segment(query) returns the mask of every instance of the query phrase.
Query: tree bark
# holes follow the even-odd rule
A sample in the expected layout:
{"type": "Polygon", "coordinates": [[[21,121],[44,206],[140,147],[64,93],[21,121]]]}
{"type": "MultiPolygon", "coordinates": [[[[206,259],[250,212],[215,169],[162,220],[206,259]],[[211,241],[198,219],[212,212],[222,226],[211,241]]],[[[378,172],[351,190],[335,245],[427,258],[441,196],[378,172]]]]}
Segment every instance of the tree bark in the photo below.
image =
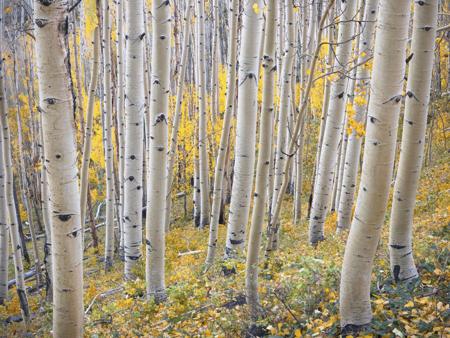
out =
{"type": "Polygon", "coordinates": [[[147,201],[146,236],[146,268],[147,298],[154,298],[156,302],[164,301],[166,296],[164,272],[165,273],[165,214],[167,190],[167,165],[168,131],[167,119],[168,113],[168,104],[170,88],[170,64],[171,16],[169,2],[158,0],[153,2],[152,9],[153,18],[152,23],[153,36],[152,45],[152,70],[150,112],[150,127],[149,161],[147,177],[149,195],[147,201]]]}
{"type": "Polygon", "coordinates": [[[339,24],[339,35],[337,43],[336,62],[339,73],[339,78],[331,84],[330,105],[327,115],[317,175],[314,183],[313,198],[309,228],[309,240],[312,245],[316,245],[320,241],[324,239],[324,231],[323,227],[329,208],[333,185],[333,177],[335,174],[340,131],[342,127],[344,117],[347,87],[347,67],[351,57],[352,39],[355,14],[356,12],[356,0],[347,0],[343,5],[341,20],[339,24]]]}
{"type": "Polygon", "coordinates": [[[372,316],[370,302],[370,284],[373,261],[380,236],[387,205],[394,161],[397,135],[398,118],[402,99],[402,91],[404,74],[410,7],[410,1],[406,0],[393,1],[381,0],[379,8],[379,22],[377,26],[374,54],[373,71],[371,83],[371,94],[368,110],[368,116],[362,173],[356,208],[345,251],[340,288],[340,304],[341,326],[344,331],[359,328],[371,322],[372,316]]]}
{"type": "Polygon", "coordinates": [[[391,214],[389,246],[391,271],[395,281],[405,281],[419,277],[414,261],[412,251],[412,237],[413,213],[423,157],[428,108],[432,75],[435,39],[436,33],[438,6],[438,0],[428,0],[423,2],[415,2],[414,9],[413,29],[411,53],[413,56],[409,64],[408,77],[400,157],[395,183],[391,214]]]}
{"type": "Polygon", "coordinates": [[[143,128],[145,104],[144,79],[144,37],[145,33],[144,22],[143,0],[126,1],[126,35],[127,39],[126,52],[125,100],[126,112],[126,125],[124,183],[124,209],[123,213],[124,223],[124,238],[125,278],[134,280],[132,269],[141,256],[142,232],[143,163],[144,159],[143,142],[143,128]]]}
{"type": "Polygon", "coordinates": [[[74,114],[75,110],[69,58],[68,37],[68,8],[66,0],[58,0],[50,3],[40,0],[34,0],[34,16],[36,44],[37,76],[39,80],[39,106],[42,113],[44,149],[44,153],[48,180],[51,215],[54,281],[53,279],[53,333],[55,337],[83,337],[83,281],[82,244],[80,210],[80,198],[77,177],[76,160],[77,156],[75,131],[74,126],[74,114]]]}
{"type": "Polygon", "coordinates": [[[353,102],[353,106],[355,110],[355,114],[352,118],[359,129],[353,127],[349,136],[346,152],[341,195],[338,208],[338,212],[337,231],[350,227],[352,211],[357,180],[357,176],[363,136],[363,128],[366,117],[367,103],[369,96],[370,72],[368,67],[363,63],[368,62],[373,55],[373,42],[377,16],[379,0],[369,0],[365,6],[362,31],[359,46],[359,52],[357,64],[364,64],[357,68],[355,88],[355,96],[353,102]]]}
{"type": "Polygon", "coordinates": [[[220,143],[216,161],[214,179],[214,190],[213,194],[208,247],[208,251],[205,265],[209,266],[213,264],[216,255],[217,247],[219,217],[222,208],[224,204],[222,199],[223,193],[225,167],[228,151],[231,125],[231,121],[233,116],[233,110],[236,94],[236,64],[237,46],[238,30],[239,0],[231,0],[229,11],[229,35],[227,63],[228,63],[226,104],[220,143]]]}
{"type": "Polygon", "coordinates": [[[246,292],[247,304],[249,305],[252,318],[257,319],[260,313],[260,308],[258,290],[258,271],[259,255],[266,204],[270,158],[272,139],[274,104],[274,84],[276,67],[275,66],[275,51],[277,0],[271,0],[267,5],[265,29],[265,37],[263,59],[263,100],[260,121],[259,144],[259,152],[256,173],[256,181],[254,197],[254,205],[250,230],[246,263],[246,292]]]}
{"type": "Polygon", "coordinates": [[[257,96],[259,67],[260,63],[259,56],[263,19],[262,12],[264,3],[260,0],[251,0],[244,3],[243,20],[241,43],[242,43],[239,58],[238,88],[239,87],[237,118],[234,173],[234,180],[232,190],[230,213],[228,223],[225,256],[230,257],[237,251],[243,250],[244,245],[246,228],[248,221],[252,190],[254,171],[256,134],[257,96]]]}

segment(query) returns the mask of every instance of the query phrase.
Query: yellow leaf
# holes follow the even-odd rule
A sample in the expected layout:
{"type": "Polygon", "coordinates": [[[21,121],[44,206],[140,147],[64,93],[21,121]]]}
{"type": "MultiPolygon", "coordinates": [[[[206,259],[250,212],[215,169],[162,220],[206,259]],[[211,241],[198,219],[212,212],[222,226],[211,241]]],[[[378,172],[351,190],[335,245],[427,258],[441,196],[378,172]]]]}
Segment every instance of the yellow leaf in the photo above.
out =
{"type": "Polygon", "coordinates": [[[257,14],[259,13],[259,5],[256,3],[254,3],[252,7],[254,12],[257,14]]]}
{"type": "Polygon", "coordinates": [[[413,301],[410,301],[406,303],[404,307],[407,308],[415,307],[414,306],[414,305],[413,301]]]}
{"type": "Polygon", "coordinates": [[[295,338],[300,338],[301,336],[301,330],[300,329],[296,329],[294,333],[295,338]]]}

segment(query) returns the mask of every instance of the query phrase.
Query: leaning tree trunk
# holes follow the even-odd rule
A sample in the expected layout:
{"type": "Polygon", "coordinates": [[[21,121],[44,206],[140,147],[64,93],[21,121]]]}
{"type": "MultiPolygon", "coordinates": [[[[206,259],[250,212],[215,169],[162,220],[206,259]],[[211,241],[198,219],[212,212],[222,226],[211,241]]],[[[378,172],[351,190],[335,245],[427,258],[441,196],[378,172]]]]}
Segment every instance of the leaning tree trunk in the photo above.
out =
{"type": "MultiPolygon", "coordinates": [[[[275,156],[275,161],[273,201],[272,210],[274,209],[274,203],[276,203],[279,192],[284,176],[289,174],[289,172],[284,172],[284,163],[289,155],[287,151],[288,141],[288,115],[291,104],[291,86],[293,62],[295,54],[295,40],[293,2],[290,0],[286,0],[284,6],[285,27],[286,31],[284,46],[285,46],[284,55],[282,61],[281,87],[280,108],[278,118],[278,129],[277,142],[275,156]]],[[[269,223],[268,234],[267,252],[271,251],[276,249],[279,235],[279,224],[275,224],[269,223]]],[[[279,24],[284,24],[280,22],[279,24]]]]}
{"type": "Polygon", "coordinates": [[[373,55],[373,41],[378,9],[379,0],[369,0],[365,6],[362,31],[358,49],[359,53],[357,62],[358,66],[356,75],[355,92],[355,96],[353,100],[353,106],[355,110],[354,116],[350,118],[353,123],[349,123],[351,126],[351,133],[348,138],[347,149],[345,155],[344,168],[341,194],[338,209],[337,231],[350,227],[351,220],[360,156],[362,140],[364,132],[364,124],[366,116],[367,102],[369,95],[370,71],[366,64],[373,55]]]}
{"type": "Polygon", "coordinates": [[[437,20],[438,0],[428,0],[423,2],[415,2],[414,11],[412,43],[411,52],[412,58],[409,65],[408,79],[402,138],[400,157],[395,183],[390,225],[390,237],[389,242],[391,271],[395,281],[404,281],[419,277],[414,261],[412,251],[412,232],[413,214],[417,189],[423,157],[427,119],[427,113],[429,101],[432,73],[437,20]]]}
{"type": "Polygon", "coordinates": [[[147,179],[149,195],[147,201],[146,236],[146,268],[147,298],[154,298],[157,303],[163,301],[166,297],[164,273],[165,269],[164,259],[165,253],[165,209],[166,205],[168,129],[167,121],[170,80],[170,64],[171,16],[169,3],[165,1],[154,0],[152,7],[153,20],[152,27],[153,38],[152,43],[152,69],[150,115],[150,127],[149,161],[147,179]]]}
{"type": "Polygon", "coordinates": [[[205,39],[205,19],[204,0],[197,0],[197,39],[198,69],[197,73],[199,108],[199,128],[198,132],[199,162],[200,192],[200,208],[201,212],[200,219],[200,228],[204,228],[209,222],[209,202],[209,180],[208,163],[207,140],[207,121],[206,98],[206,78],[205,39]]]}
{"type": "Polygon", "coordinates": [[[127,40],[126,53],[125,99],[126,113],[126,125],[124,183],[124,206],[123,210],[124,230],[124,254],[125,262],[124,266],[125,278],[134,279],[132,270],[136,262],[141,256],[142,232],[143,164],[144,157],[143,144],[143,127],[145,104],[144,79],[144,40],[145,34],[144,21],[143,0],[126,1],[126,36],[127,40]]]}
{"type": "Polygon", "coordinates": [[[237,123],[235,152],[234,177],[231,200],[230,213],[228,223],[225,253],[227,257],[232,256],[236,250],[242,250],[244,246],[246,225],[248,221],[252,190],[254,171],[256,134],[257,96],[259,69],[259,54],[262,30],[263,18],[262,14],[263,8],[263,0],[249,0],[244,3],[241,48],[239,59],[239,70],[238,81],[239,91],[237,107],[237,123]]]}
{"type": "MultiPolygon", "coordinates": [[[[21,248],[16,209],[13,189],[13,174],[11,148],[11,141],[8,117],[8,109],[6,99],[4,84],[5,65],[2,52],[2,58],[0,62],[0,125],[2,132],[3,159],[4,167],[5,194],[7,210],[7,218],[11,242],[15,270],[16,284],[16,288],[20,304],[21,311],[25,322],[28,322],[30,315],[26,291],[21,248]]],[[[0,30],[3,35],[3,29],[0,30]]]]}
{"type": "Polygon", "coordinates": [[[114,208],[115,200],[113,158],[113,149],[112,130],[113,126],[112,111],[112,95],[111,72],[111,28],[110,19],[109,0],[102,0],[103,19],[102,26],[103,74],[103,103],[104,141],[106,166],[106,208],[105,231],[105,270],[110,269],[113,264],[114,250],[114,208]]]}
{"type": "Polygon", "coordinates": [[[234,103],[236,95],[236,62],[238,30],[239,4],[239,0],[232,0],[229,10],[229,24],[228,57],[227,55],[228,63],[227,86],[226,103],[221,138],[216,161],[214,179],[214,190],[213,194],[209,236],[208,251],[205,265],[209,266],[213,264],[216,255],[218,235],[218,225],[222,206],[223,182],[225,170],[225,166],[229,145],[229,139],[234,103]]]}
{"type": "Polygon", "coordinates": [[[190,29],[190,18],[192,9],[191,0],[189,0],[184,17],[183,33],[184,35],[183,39],[182,54],[179,66],[179,75],[177,87],[175,110],[172,125],[170,149],[168,155],[167,178],[167,190],[165,218],[165,229],[168,230],[170,226],[170,217],[172,200],[171,195],[173,183],[173,170],[176,158],[176,154],[178,143],[178,133],[181,116],[181,112],[184,90],[184,86],[188,56],[188,52],[190,49],[189,43],[191,34],[190,29]]]}
{"type": "Polygon", "coordinates": [[[254,207],[252,213],[252,220],[250,229],[246,265],[246,292],[247,304],[249,305],[252,318],[256,320],[260,313],[259,297],[258,292],[258,271],[259,255],[266,203],[271,150],[272,140],[274,105],[274,84],[276,67],[275,66],[275,51],[277,0],[271,0],[268,4],[266,15],[265,33],[265,37],[263,59],[263,99],[260,121],[259,144],[259,152],[257,164],[255,193],[254,194],[254,207]]]}
{"type": "Polygon", "coordinates": [[[356,0],[349,0],[342,4],[343,7],[339,25],[339,35],[337,43],[336,61],[337,69],[340,74],[338,79],[331,84],[330,105],[327,115],[321,150],[318,165],[318,169],[314,183],[313,198],[309,228],[309,242],[314,245],[318,242],[324,239],[324,231],[323,227],[328,211],[330,203],[330,195],[333,189],[333,177],[335,174],[340,132],[344,117],[347,85],[348,80],[346,72],[347,66],[351,59],[353,27],[354,25],[353,20],[355,16],[356,8],[356,0]]]}
{"type": "Polygon", "coordinates": [[[406,0],[391,1],[387,0],[381,0],[379,8],[379,23],[377,27],[374,54],[373,70],[368,115],[362,172],[356,208],[345,251],[340,288],[340,303],[341,325],[344,331],[357,329],[371,322],[372,316],[370,302],[370,284],[373,261],[380,236],[388,200],[395,154],[398,120],[402,97],[402,92],[405,64],[406,44],[408,36],[408,30],[410,7],[410,1],[406,0]]]}
{"type": "Polygon", "coordinates": [[[36,0],[34,4],[34,19],[35,25],[37,72],[39,87],[39,106],[42,113],[42,120],[44,151],[48,180],[50,205],[53,264],[53,333],[55,337],[83,337],[83,280],[82,243],[80,211],[80,198],[77,177],[77,160],[76,139],[74,127],[74,116],[75,110],[69,60],[68,31],[67,23],[68,17],[67,1],[59,0],[50,3],[40,0],[36,0]]]}

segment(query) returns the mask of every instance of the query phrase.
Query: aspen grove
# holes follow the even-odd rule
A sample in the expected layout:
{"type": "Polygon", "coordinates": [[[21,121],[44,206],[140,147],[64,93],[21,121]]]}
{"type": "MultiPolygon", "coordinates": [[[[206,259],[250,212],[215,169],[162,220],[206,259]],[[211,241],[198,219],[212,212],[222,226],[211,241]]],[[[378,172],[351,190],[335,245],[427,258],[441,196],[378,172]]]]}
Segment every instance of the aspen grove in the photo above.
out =
{"type": "Polygon", "coordinates": [[[0,0],[0,337],[350,337],[450,337],[450,113],[450,0],[0,0]]]}

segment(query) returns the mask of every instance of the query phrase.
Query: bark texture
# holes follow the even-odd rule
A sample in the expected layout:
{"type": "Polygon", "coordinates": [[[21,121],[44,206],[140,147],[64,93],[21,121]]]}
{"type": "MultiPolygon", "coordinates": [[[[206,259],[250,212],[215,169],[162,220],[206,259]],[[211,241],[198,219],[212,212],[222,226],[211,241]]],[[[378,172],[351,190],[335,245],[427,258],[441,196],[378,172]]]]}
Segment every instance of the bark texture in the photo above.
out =
{"type": "Polygon", "coordinates": [[[404,118],[400,157],[395,183],[391,214],[389,243],[391,271],[395,281],[404,281],[419,277],[413,258],[412,239],[413,213],[415,204],[417,189],[423,158],[428,108],[432,75],[437,20],[438,0],[426,0],[415,2],[414,9],[413,29],[411,53],[412,57],[409,66],[404,118]]]}
{"type": "Polygon", "coordinates": [[[333,177],[335,176],[337,157],[339,149],[339,137],[344,118],[348,78],[346,72],[351,59],[352,43],[351,45],[356,9],[356,0],[349,0],[342,3],[342,14],[340,18],[336,57],[336,69],[339,73],[339,78],[331,84],[329,108],[327,115],[317,172],[314,184],[313,199],[310,218],[309,231],[309,242],[314,245],[318,242],[324,239],[324,222],[329,210],[330,202],[330,196],[333,191],[333,177]]]}
{"type": "Polygon", "coordinates": [[[362,172],[356,208],[345,251],[340,288],[340,305],[341,325],[344,330],[348,327],[359,327],[370,323],[372,316],[370,302],[370,284],[373,261],[381,232],[387,205],[394,161],[399,113],[401,105],[410,8],[410,2],[406,0],[393,1],[381,0],[379,10],[379,18],[376,34],[374,53],[374,59],[368,115],[362,172]]]}
{"type": "Polygon", "coordinates": [[[58,0],[50,3],[40,0],[35,0],[34,5],[34,14],[36,45],[37,74],[39,86],[39,108],[42,113],[42,120],[44,151],[48,181],[50,205],[53,264],[53,336],[58,337],[83,337],[83,282],[82,243],[80,211],[80,195],[78,186],[76,161],[77,155],[74,122],[75,109],[69,57],[68,34],[68,1],[58,0]]]}
{"type": "Polygon", "coordinates": [[[147,201],[146,237],[146,268],[147,296],[153,298],[158,302],[163,301],[166,297],[164,276],[165,270],[164,258],[165,252],[165,216],[167,180],[167,164],[168,130],[167,121],[170,80],[170,50],[171,28],[171,18],[169,2],[158,0],[153,2],[152,9],[153,18],[152,67],[150,114],[150,129],[149,160],[147,180],[149,187],[149,195],[147,201]]]}
{"type": "Polygon", "coordinates": [[[230,213],[228,223],[225,256],[233,255],[235,251],[242,250],[244,246],[246,225],[248,221],[252,190],[254,172],[256,133],[257,97],[259,66],[259,54],[263,21],[263,2],[259,0],[244,1],[243,18],[243,25],[241,35],[241,48],[239,56],[238,88],[239,92],[237,107],[236,146],[235,148],[234,180],[232,190],[230,213]]]}

